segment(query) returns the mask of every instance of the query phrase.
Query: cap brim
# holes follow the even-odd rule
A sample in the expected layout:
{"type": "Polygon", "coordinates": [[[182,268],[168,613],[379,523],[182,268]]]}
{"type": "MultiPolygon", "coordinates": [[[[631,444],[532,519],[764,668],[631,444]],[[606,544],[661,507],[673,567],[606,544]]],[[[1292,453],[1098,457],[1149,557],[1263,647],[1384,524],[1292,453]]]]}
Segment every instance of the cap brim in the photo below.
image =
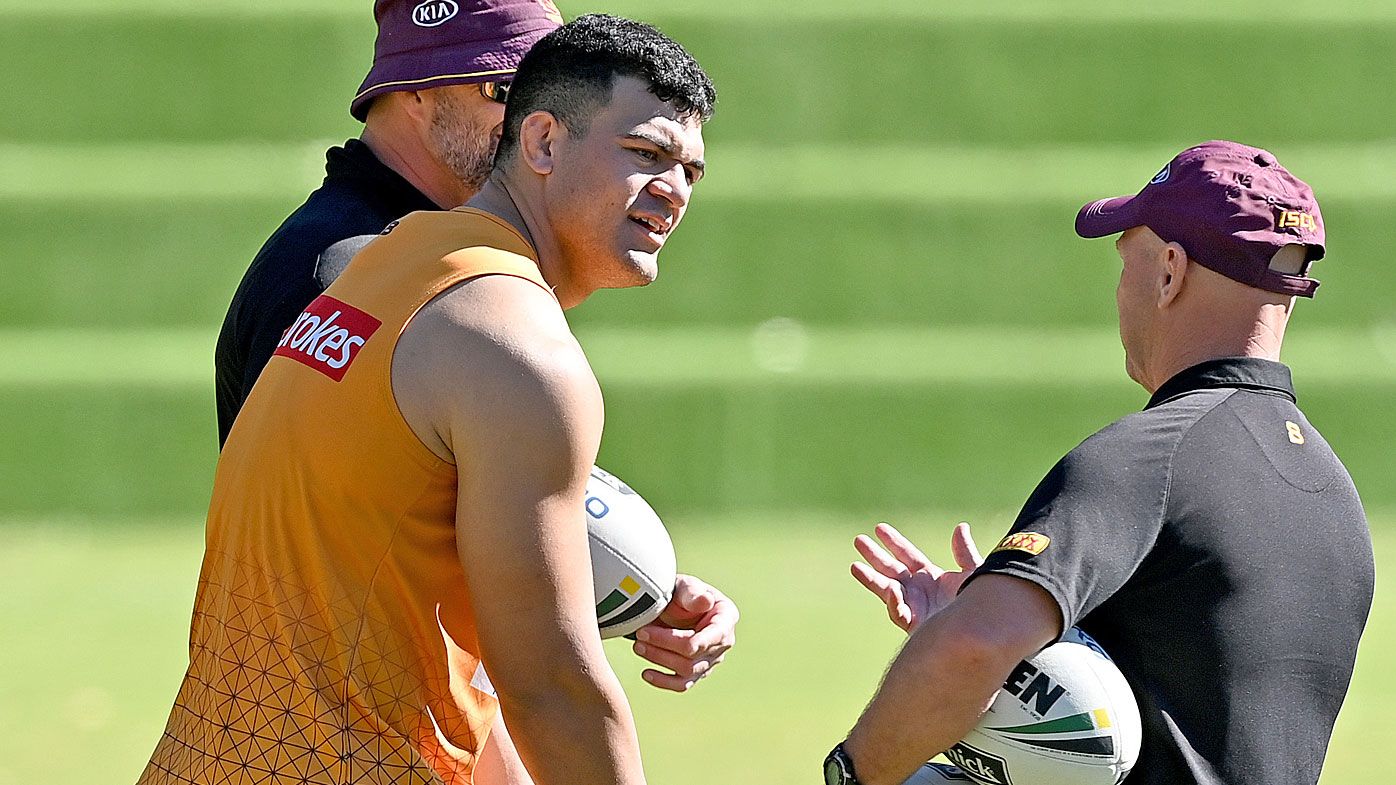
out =
{"type": "Polygon", "coordinates": [[[513,79],[516,69],[511,67],[461,73],[444,73],[436,75],[405,80],[386,81],[368,86],[352,99],[350,106],[350,114],[361,123],[366,121],[369,103],[375,98],[389,92],[409,90],[422,90],[464,84],[494,81],[507,81],[513,79]]]}
{"type": "Polygon", "coordinates": [[[521,60],[536,42],[558,27],[560,23],[546,17],[526,21],[520,31],[503,38],[491,37],[406,49],[386,54],[377,53],[372,67],[350,105],[350,113],[361,122],[365,121],[369,102],[387,92],[419,90],[463,84],[512,79],[521,60]]]}
{"type": "Polygon", "coordinates": [[[1139,225],[1136,195],[1128,195],[1094,201],[1083,206],[1078,213],[1075,222],[1075,232],[1083,238],[1099,238],[1119,233],[1139,225]]]}

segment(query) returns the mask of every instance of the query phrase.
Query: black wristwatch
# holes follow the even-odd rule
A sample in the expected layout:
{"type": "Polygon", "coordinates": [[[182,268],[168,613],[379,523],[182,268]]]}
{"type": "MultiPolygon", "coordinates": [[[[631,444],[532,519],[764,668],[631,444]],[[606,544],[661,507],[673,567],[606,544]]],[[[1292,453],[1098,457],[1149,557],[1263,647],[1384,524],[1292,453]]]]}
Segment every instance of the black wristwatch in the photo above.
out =
{"type": "Polygon", "coordinates": [[[852,760],[844,749],[844,744],[841,742],[832,750],[826,758],[823,765],[825,785],[860,785],[855,772],[852,760]]]}

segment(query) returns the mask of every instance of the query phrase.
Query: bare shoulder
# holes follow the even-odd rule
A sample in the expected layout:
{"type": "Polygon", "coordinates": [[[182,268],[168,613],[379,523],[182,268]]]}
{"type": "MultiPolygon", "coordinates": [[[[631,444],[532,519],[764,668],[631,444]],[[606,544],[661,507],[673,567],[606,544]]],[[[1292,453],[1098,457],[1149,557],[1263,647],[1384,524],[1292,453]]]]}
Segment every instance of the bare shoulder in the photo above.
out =
{"type": "Polygon", "coordinates": [[[586,439],[593,419],[598,442],[602,402],[596,380],[555,299],[534,283],[508,275],[487,275],[458,284],[426,304],[406,327],[393,357],[392,388],[403,416],[425,445],[441,458],[455,462],[473,448],[492,448],[496,439],[567,439],[580,435],[586,439]]]}

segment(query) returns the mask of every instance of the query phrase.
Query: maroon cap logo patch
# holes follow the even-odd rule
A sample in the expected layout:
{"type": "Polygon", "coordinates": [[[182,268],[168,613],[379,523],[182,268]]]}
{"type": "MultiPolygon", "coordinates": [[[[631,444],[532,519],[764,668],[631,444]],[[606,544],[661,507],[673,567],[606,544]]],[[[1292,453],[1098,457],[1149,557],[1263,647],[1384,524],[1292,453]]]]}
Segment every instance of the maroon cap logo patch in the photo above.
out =
{"type": "Polygon", "coordinates": [[[291,326],[282,335],[273,356],[283,356],[293,359],[322,373],[337,382],[341,381],[360,349],[381,325],[381,321],[366,313],[331,297],[322,295],[313,301],[291,326]]]}
{"type": "Polygon", "coordinates": [[[1317,222],[1314,214],[1293,210],[1282,210],[1276,226],[1281,229],[1292,228],[1310,232],[1317,231],[1317,222]]]}

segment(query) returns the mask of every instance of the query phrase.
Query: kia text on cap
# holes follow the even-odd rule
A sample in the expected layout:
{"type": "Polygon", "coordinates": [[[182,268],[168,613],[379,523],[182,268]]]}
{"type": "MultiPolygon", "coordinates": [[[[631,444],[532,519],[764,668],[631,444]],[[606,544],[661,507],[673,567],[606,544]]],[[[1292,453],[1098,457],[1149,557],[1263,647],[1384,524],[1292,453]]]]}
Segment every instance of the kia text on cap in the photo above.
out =
{"type": "Polygon", "coordinates": [[[426,0],[413,8],[412,15],[412,22],[421,27],[434,27],[444,23],[454,17],[459,12],[459,7],[454,0],[426,0]]]}

